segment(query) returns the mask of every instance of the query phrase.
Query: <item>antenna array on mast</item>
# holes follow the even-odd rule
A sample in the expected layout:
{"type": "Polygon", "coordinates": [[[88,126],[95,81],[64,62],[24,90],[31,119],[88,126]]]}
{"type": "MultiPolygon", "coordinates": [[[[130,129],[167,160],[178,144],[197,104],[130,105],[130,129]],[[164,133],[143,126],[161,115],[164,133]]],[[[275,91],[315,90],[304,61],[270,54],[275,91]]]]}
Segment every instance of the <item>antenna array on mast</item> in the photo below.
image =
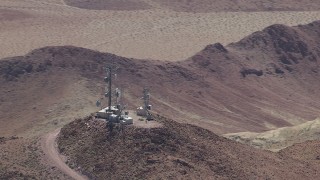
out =
{"type": "Polygon", "coordinates": [[[152,120],[152,117],[150,112],[148,111],[150,111],[152,106],[149,104],[150,98],[150,93],[148,88],[144,88],[143,92],[143,96],[142,98],[144,103],[143,106],[138,108],[137,111],[137,115],[140,116],[146,117],[147,120],[152,120]]]}
{"type": "MultiPolygon", "coordinates": [[[[108,106],[98,112],[97,111],[96,117],[107,121],[109,127],[113,127],[113,123],[128,124],[132,124],[134,120],[130,117],[129,117],[127,111],[124,116],[122,113],[123,109],[124,111],[124,106],[120,105],[121,91],[119,88],[115,88],[114,92],[112,89],[113,81],[114,81],[113,77],[116,78],[116,72],[118,68],[117,66],[113,65],[108,65],[105,67],[106,75],[104,78],[104,82],[106,83],[105,87],[105,91],[104,95],[106,99],[107,97],[107,102],[108,106]],[[113,100],[112,97],[115,97],[115,105],[112,104],[113,100]]],[[[97,106],[102,104],[101,103],[97,101],[97,106]]]]}

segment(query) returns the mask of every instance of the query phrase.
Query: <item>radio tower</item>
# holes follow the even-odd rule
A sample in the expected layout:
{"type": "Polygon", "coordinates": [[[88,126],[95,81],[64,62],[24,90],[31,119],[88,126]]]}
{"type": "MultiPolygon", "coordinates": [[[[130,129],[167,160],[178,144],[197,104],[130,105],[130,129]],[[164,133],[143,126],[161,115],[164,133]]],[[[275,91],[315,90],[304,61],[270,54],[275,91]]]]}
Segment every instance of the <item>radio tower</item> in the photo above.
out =
{"type": "MultiPolygon", "coordinates": [[[[116,77],[115,71],[116,72],[118,68],[114,65],[109,65],[105,67],[106,75],[104,78],[105,84],[106,82],[104,95],[108,102],[107,103],[108,106],[105,108],[103,108],[95,114],[97,118],[105,119],[107,121],[107,125],[109,128],[111,133],[114,123],[118,123],[126,125],[134,123],[132,118],[128,116],[128,112],[125,112],[125,114],[122,114],[122,110],[123,111],[125,107],[120,104],[121,91],[119,88],[115,88],[115,91],[112,90],[113,77],[116,77]],[[114,96],[114,100],[116,104],[117,105],[112,105],[112,96],[114,96]]],[[[101,106],[101,102],[98,100],[96,104],[97,106],[101,106]]]]}
{"type": "Polygon", "coordinates": [[[107,75],[104,79],[107,84],[106,88],[107,92],[105,93],[105,97],[108,98],[108,107],[109,111],[111,111],[112,105],[112,76],[116,74],[115,73],[117,69],[115,66],[108,65],[106,68],[107,75]]]}
{"type": "Polygon", "coordinates": [[[152,120],[151,114],[150,114],[149,110],[151,110],[151,105],[149,103],[150,99],[150,95],[149,90],[148,88],[144,88],[143,93],[144,106],[143,108],[145,111],[147,121],[148,120],[152,120]]]}

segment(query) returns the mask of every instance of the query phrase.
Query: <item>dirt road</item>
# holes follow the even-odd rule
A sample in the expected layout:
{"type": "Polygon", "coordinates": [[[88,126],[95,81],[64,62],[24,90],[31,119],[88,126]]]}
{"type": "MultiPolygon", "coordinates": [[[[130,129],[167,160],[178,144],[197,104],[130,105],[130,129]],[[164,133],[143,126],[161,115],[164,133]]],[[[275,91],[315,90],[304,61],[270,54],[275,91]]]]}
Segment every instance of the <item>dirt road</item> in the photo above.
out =
{"type": "Polygon", "coordinates": [[[67,166],[59,153],[57,149],[56,139],[60,131],[60,127],[59,129],[49,133],[43,137],[42,142],[42,148],[44,152],[46,157],[53,163],[53,165],[60,169],[60,170],[72,178],[78,180],[87,180],[88,178],[80,174],[69,167],[67,166]]]}

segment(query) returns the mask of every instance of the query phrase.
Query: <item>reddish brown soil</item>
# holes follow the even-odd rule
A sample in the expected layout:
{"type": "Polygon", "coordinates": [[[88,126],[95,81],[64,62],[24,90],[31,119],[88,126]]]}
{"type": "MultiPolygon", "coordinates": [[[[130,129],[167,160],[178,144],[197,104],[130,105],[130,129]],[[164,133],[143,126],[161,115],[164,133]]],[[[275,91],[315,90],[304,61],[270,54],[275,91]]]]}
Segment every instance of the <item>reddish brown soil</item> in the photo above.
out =
{"type": "Polygon", "coordinates": [[[8,138],[4,137],[0,137],[0,179],[2,180],[15,179],[13,180],[32,179],[61,179],[66,180],[71,179],[59,171],[56,167],[48,165],[48,160],[43,157],[43,153],[41,149],[37,138],[32,140],[26,138],[18,137],[10,137],[8,138]]]}
{"type": "Polygon", "coordinates": [[[317,167],[320,168],[320,141],[306,141],[308,142],[299,143],[289,147],[279,152],[279,154],[283,155],[283,156],[295,159],[302,162],[307,162],[307,163],[317,167]]]}
{"type": "Polygon", "coordinates": [[[301,161],[291,157],[256,149],[218,136],[211,132],[195,126],[184,124],[180,124],[162,117],[157,116],[155,119],[164,125],[162,128],[144,129],[138,129],[131,126],[126,126],[123,130],[113,129],[112,133],[106,127],[105,123],[88,118],[83,120],[77,120],[69,124],[62,128],[58,143],[59,148],[62,153],[70,157],[69,164],[73,167],[80,167],[83,172],[93,179],[104,179],[108,178],[115,179],[315,179],[319,177],[319,173],[320,167],[306,161],[301,161]]]}
{"type": "Polygon", "coordinates": [[[56,140],[57,137],[60,132],[60,129],[58,129],[48,134],[42,138],[42,150],[44,151],[45,155],[45,157],[51,160],[55,166],[56,167],[62,171],[63,173],[67,175],[71,178],[78,180],[86,180],[87,178],[77,172],[73,170],[65,164],[65,158],[60,155],[57,149],[57,145],[56,140]]]}

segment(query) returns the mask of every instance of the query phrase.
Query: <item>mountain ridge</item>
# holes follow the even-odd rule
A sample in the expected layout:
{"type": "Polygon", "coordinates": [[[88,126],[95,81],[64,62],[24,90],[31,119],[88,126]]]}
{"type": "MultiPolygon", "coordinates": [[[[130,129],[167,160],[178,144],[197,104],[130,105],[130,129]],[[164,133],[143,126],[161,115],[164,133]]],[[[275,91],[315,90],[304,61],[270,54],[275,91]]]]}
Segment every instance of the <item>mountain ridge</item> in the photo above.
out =
{"type": "MultiPolygon", "coordinates": [[[[62,78],[72,76],[70,85],[77,82],[85,82],[89,85],[79,87],[81,91],[79,95],[86,99],[86,93],[90,93],[90,100],[85,100],[88,104],[81,104],[81,107],[94,109],[94,95],[98,100],[103,88],[102,80],[104,72],[103,67],[108,64],[118,65],[118,85],[123,87],[127,93],[124,99],[130,108],[135,108],[141,103],[138,99],[144,86],[150,87],[153,97],[153,103],[159,112],[163,112],[165,116],[172,117],[179,121],[194,124],[212,130],[219,134],[246,131],[252,131],[259,132],[280,127],[295,125],[318,118],[320,104],[317,100],[320,87],[318,80],[319,55],[320,47],[312,41],[308,42],[304,38],[311,38],[320,39],[319,29],[320,20],[310,24],[291,28],[283,25],[274,25],[245,38],[237,43],[224,46],[218,43],[208,46],[192,57],[183,61],[176,62],[130,59],[114,55],[71,46],[59,47],[47,47],[32,51],[25,56],[9,58],[0,61],[0,75],[4,84],[2,90],[13,88],[5,84],[24,84],[25,78],[34,78],[42,76],[41,73],[45,73],[44,79],[51,80],[51,73],[62,78]],[[281,60],[281,56],[286,56],[291,64],[281,60]],[[260,43],[268,39],[267,47],[260,43]],[[261,38],[256,41],[257,34],[266,38],[261,38]],[[282,40],[277,39],[282,35],[286,38],[282,40]],[[293,56],[298,63],[293,63],[293,56]],[[283,46],[282,42],[288,43],[283,46]],[[303,31],[298,33],[297,29],[303,31]],[[303,44],[301,49],[299,44],[303,44]]],[[[19,91],[12,95],[18,99],[19,91]]],[[[34,80],[35,86],[43,86],[34,80]]],[[[68,113],[68,110],[61,110],[61,113],[68,113]]],[[[66,107],[73,106],[69,102],[66,107]]]]}

